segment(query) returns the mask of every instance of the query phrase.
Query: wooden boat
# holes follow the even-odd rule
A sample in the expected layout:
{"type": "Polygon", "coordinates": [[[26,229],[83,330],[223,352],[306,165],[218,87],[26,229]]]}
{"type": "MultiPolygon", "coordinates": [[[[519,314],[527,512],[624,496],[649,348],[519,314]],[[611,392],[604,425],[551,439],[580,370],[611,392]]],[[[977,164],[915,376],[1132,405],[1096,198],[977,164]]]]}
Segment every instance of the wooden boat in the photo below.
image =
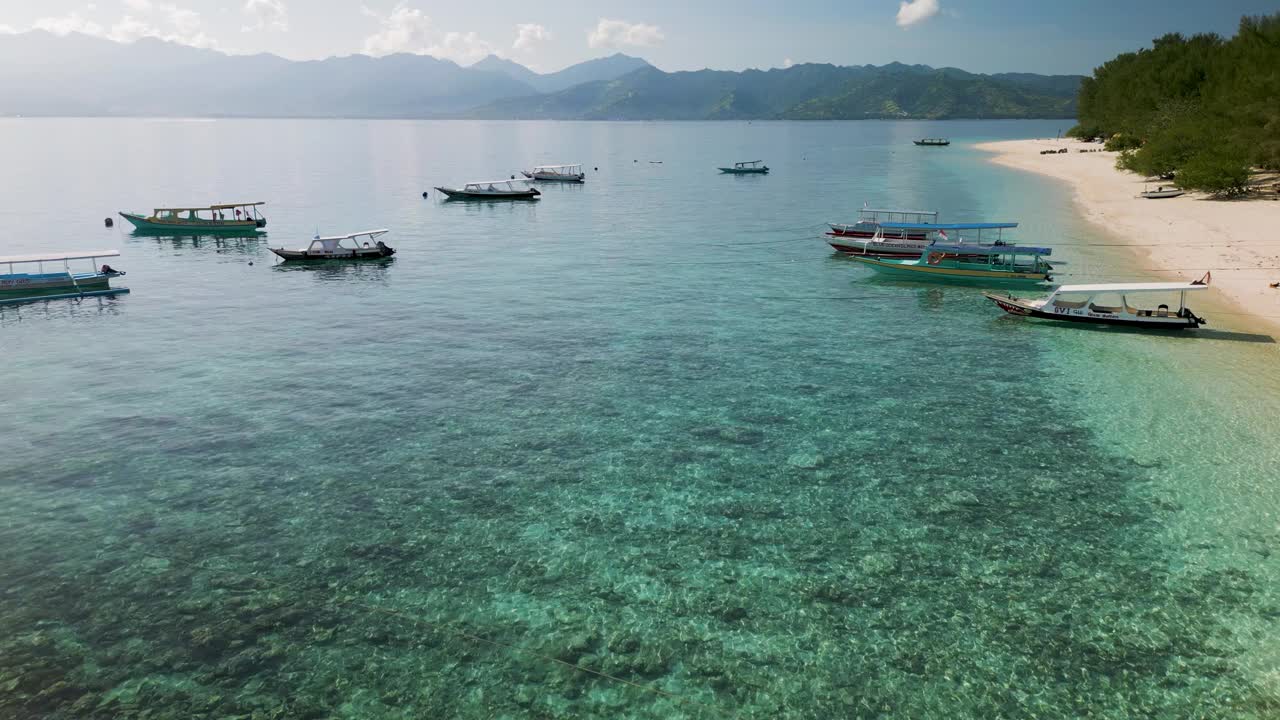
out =
{"type": "Polygon", "coordinates": [[[1046,298],[1035,300],[1023,299],[1008,295],[984,293],[986,297],[1009,314],[1059,321],[1159,329],[1194,329],[1206,323],[1205,319],[1195,315],[1186,304],[1186,292],[1206,290],[1209,286],[1210,277],[1208,273],[1196,282],[1155,282],[1149,283],[1061,285],[1046,298]],[[1172,312],[1169,304],[1159,304],[1154,310],[1131,307],[1128,302],[1129,296],[1148,293],[1178,294],[1178,307],[1172,312]]]}
{"type": "Polygon", "coordinates": [[[526,178],[540,182],[558,182],[581,183],[585,182],[585,174],[581,165],[548,165],[534,167],[532,171],[521,171],[526,178]]]}
{"type": "Polygon", "coordinates": [[[1139,194],[1139,197],[1147,199],[1161,199],[1178,197],[1184,195],[1186,191],[1175,188],[1166,189],[1161,186],[1156,191],[1144,191],[1139,194]]]}
{"type": "Polygon", "coordinates": [[[918,146],[949,146],[950,143],[949,139],[941,138],[923,138],[914,141],[914,144],[918,146]]]}
{"type": "Polygon", "coordinates": [[[768,174],[771,170],[764,164],[762,160],[753,161],[739,162],[735,163],[733,167],[719,167],[720,173],[741,175],[746,174],[768,174]]]}
{"type": "Polygon", "coordinates": [[[114,249],[89,252],[12,256],[0,257],[0,268],[8,271],[0,274],[0,305],[40,300],[97,296],[110,296],[129,292],[128,288],[110,288],[110,279],[126,274],[105,264],[99,266],[97,261],[103,258],[118,257],[120,253],[114,249]],[[89,260],[90,272],[73,272],[69,263],[78,260],[89,260]],[[61,263],[61,270],[47,271],[46,263],[61,263]],[[25,271],[24,265],[35,265],[34,272],[25,271]]]}
{"type": "Polygon", "coordinates": [[[828,234],[827,244],[839,252],[852,255],[868,255],[876,257],[895,257],[911,259],[918,257],[924,247],[936,242],[960,245],[970,243],[981,246],[1003,245],[1003,230],[1016,228],[1019,224],[1013,222],[991,223],[952,223],[944,224],[913,221],[904,223],[890,222],[870,224],[875,229],[869,237],[858,237],[847,230],[843,235],[828,234]]]}
{"type": "Polygon", "coordinates": [[[926,246],[915,259],[885,258],[855,255],[849,257],[880,272],[919,279],[953,282],[1011,285],[1034,285],[1050,281],[1052,267],[1044,258],[1051,254],[1051,248],[1005,245],[978,246],[974,245],[947,245],[934,243],[926,246]]]}
{"type": "Polygon", "coordinates": [[[179,234],[234,233],[257,233],[266,227],[267,219],[257,210],[264,202],[223,204],[199,208],[156,208],[150,216],[120,211],[120,215],[134,225],[137,231],[149,233],[179,234]]]}
{"type": "Polygon", "coordinates": [[[462,189],[439,187],[434,188],[447,196],[446,200],[538,200],[541,194],[539,190],[523,184],[528,181],[510,180],[497,180],[466,183],[462,189]]]}
{"type": "Polygon", "coordinates": [[[388,246],[378,238],[390,231],[386,229],[357,232],[342,236],[324,237],[316,236],[307,248],[296,250],[289,250],[282,248],[271,248],[272,252],[286,261],[318,262],[340,260],[346,261],[357,260],[375,260],[388,258],[395,254],[395,249],[388,246]]]}
{"type": "Polygon", "coordinates": [[[939,213],[935,211],[869,208],[864,203],[864,207],[858,211],[858,220],[854,223],[827,223],[831,230],[828,235],[834,237],[868,239],[874,237],[879,230],[881,223],[890,222],[906,223],[915,226],[906,230],[907,239],[926,241],[927,231],[924,227],[937,224],[939,213]]]}

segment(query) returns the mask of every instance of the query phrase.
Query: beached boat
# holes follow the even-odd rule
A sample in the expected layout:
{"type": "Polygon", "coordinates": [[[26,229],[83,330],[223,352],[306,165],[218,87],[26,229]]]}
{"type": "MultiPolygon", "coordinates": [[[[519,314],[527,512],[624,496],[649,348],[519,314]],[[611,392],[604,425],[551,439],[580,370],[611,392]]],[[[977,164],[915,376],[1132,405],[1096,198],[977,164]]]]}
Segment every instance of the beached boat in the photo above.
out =
{"type": "Polygon", "coordinates": [[[753,161],[739,162],[735,163],[733,167],[722,167],[718,168],[721,173],[738,175],[753,174],[768,174],[771,170],[764,164],[762,160],[753,161]]]}
{"type": "Polygon", "coordinates": [[[114,249],[88,252],[10,256],[0,258],[0,278],[0,304],[9,304],[29,301],[116,295],[129,292],[128,288],[110,288],[110,279],[126,274],[105,264],[97,265],[100,259],[120,256],[114,249]],[[89,260],[89,272],[74,272],[69,263],[78,260],[89,260]],[[61,263],[61,270],[50,270],[46,264],[61,263]]]}
{"type": "Polygon", "coordinates": [[[560,182],[581,183],[585,182],[585,174],[581,165],[546,165],[534,167],[532,171],[521,171],[524,176],[531,180],[542,182],[560,182]]]}
{"type": "Polygon", "coordinates": [[[853,255],[868,255],[878,257],[895,257],[912,259],[919,256],[922,250],[931,243],[940,242],[944,244],[990,246],[1003,244],[1003,230],[1017,228],[1019,223],[1010,222],[994,223],[958,223],[886,222],[877,224],[874,231],[870,237],[828,234],[827,242],[834,249],[842,253],[853,255]]]}
{"type": "Polygon", "coordinates": [[[1196,282],[1164,282],[1117,284],[1088,284],[1059,286],[1046,298],[1034,300],[990,293],[983,294],[1002,309],[1014,315],[1060,321],[1158,329],[1194,329],[1206,323],[1205,319],[1195,315],[1186,304],[1186,292],[1206,290],[1211,277],[1207,274],[1196,282]],[[1176,292],[1178,297],[1177,309],[1173,311],[1168,303],[1161,303],[1154,309],[1137,308],[1129,304],[1129,296],[1156,293],[1171,296],[1176,292]]]}
{"type": "Polygon", "coordinates": [[[272,252],[286,261],[297,261],[310,262],[344,260],[374,260],[388,258],[395,254],[395,249],[388,246],[378,238],[390,231],[386,229],[357,232],[342,236],[324,237],[315,237],[307,248],[296,250],[289,250],[282,248],[271,248],[272,252]]]}
{"type": "Polygon", "coordinates": [[[950,143],[949,139],[941,138],[923,138],[914,141],[914,144],[918,146],[949,146],[950,143]]]}
{"type": "Polygon", "coordinates": [[[924,241],[928,232],[923,227],[937,224],[939,212],[935,211],[928,211],[870,208],[865,206],[858,213],[858,220],[854,223],[827,223],[831,230],[828,234],[834,237],[868,239],[874,237],[879,230],[881,223],[891,222],[913,224],[921,229],[908,228],[906,234],[908,239],[924,241]]]}
{"type": "Polygon", "coordinates": [[[257,233],[266,227],[267,221],[258,209],[264,202],[224,204],[198,208],[156,208],[150,216],[120,211],[120,215],[132,224],[138,231],[148,233],[179,234],[232,233],[257,233]]]}
{"type": "Polygon", "coordinates": [[[854,260],[883,273],[919,279],[984,284],[1013,285],[1031,285],[1050,281],[1052,267],[1044,258],[1052,254],[1050,248],[1007,245],[978,246],[974,245],[947,245],[934,243],[927,245],[915,259],[884,258],[856,255],[849,256],[854,260]]]}
{"type": "Polygon", "coordinates": [[[457,188],[435,187],[436,190],[446,195],[446,200],[537,200],[541,195],[540,191],[527,185],[527,181],[513,180],[496,180],[467,183],[463,188],[457,188]]]}
{"type": "Polygon", "coordinates": [[[1147,199],[1161,199],[1178,197],[1184,195],[1186,191],[1175,188],[1166,189],[1161,186],[1157,190],[1151,191],[1144,191],[1139,194],[1139,197],[1147,199]]]}

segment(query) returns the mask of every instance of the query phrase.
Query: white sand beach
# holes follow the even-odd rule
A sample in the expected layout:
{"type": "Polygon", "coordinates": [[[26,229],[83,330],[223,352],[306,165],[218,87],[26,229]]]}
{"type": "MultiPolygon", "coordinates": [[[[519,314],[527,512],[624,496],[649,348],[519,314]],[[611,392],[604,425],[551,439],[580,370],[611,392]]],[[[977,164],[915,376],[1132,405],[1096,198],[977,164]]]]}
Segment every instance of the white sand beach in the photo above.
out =
{"type": "MultiPolygon", "coordinates": [[[[1156,275],[1174,279],[1194,279],[1211,270],[1213,293],[1226,302],[1214,302],[1220,309],[1221,323],[1210,317],[1211,327],[1252,325],[1274,331],[1280,329],[1280,289],[1268,287],[1280,281],[1280,194],[1231,201],[1210,199],[1198,193],[1175,198],[1153,200],[1137,197],[1145,189],[1155,189],[1160,183],[1115,168],[1116,152],[1079,152],[1102,147],[1073,140],[1046,139],[996,142],[977,145],[978,149],[994,153],[993,163],[1049,176],[1069,183],[1082,214],[1106,236],[1098,242],[1131,245],[1137,269],[1134,279],[1156,275]],[[1069,153],[1041,155],[1041,150],[1068,148],[1069,153]]],[[[1099,280],[1119,282],[1118,277],[1099,280]]]]}

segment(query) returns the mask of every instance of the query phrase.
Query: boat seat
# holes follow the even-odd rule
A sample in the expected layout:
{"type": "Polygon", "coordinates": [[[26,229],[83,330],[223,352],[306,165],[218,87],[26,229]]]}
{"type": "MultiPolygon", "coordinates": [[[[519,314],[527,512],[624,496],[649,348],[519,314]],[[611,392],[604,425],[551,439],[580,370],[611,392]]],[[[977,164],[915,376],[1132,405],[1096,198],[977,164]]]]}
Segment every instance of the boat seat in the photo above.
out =
{"type": "Polygon", "coordinates": [[[1118,307],[1096,305],[1091,303],[1089,306],[1090,310],[1100,313],[1119,314],[1122,312],[1122,308],[1118,307]]]}
{"type": "Polygon", "coordinates": [[[1169,309],[1168,305],[1160,304],[1156,312],[1157,317],[1169,317],[1169,309]]]}

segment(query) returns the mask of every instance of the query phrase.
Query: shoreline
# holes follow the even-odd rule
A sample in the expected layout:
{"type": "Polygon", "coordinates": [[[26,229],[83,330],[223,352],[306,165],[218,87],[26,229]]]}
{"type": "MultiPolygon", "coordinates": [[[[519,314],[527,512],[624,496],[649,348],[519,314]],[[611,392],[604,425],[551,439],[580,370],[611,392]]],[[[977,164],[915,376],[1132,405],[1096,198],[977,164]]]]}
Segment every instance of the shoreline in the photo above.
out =
{"type": "MultiPolygon", "coordinates": [[[[1071,139],[1037,139],[979,143],[974,148],[991,154],[987,160],[998,165],[1053,178],[1070,186],[1080,215],[1121,249],[1142,260],[1133,273],[1135,280],[1153,276],[1174,280],[1196,280],[1207,271],[1212,272],[1209,311],[1210,328],[1264,329],[1273,332],[1280,331],[1280,289],[1269,287],[1270,283],[1280,282],[1280,268],[1280,255],[1280,244],[1268,238],[1268,229],[1280,226],[1280,201],[1261,198],[1242,200],[1212,200],[1197,192],[1170,199],[1147,200],[1137,196],[1149,183],[1146,178],[1114,168],[1118,153],[1099,150],[1102,146],[1071,139]],[[1067,148],[1069,153],[1040,155],[1042,150],[1067,148]],[[1212,306],[1218,306],[1224,319],[1214,320],[1212,306]],[[1081,149],[1100,151],[1080,153],[1081,149]]],[[[1096,280],[1116,282],[1121,278],[1107,276],[1096,280]]]]}

